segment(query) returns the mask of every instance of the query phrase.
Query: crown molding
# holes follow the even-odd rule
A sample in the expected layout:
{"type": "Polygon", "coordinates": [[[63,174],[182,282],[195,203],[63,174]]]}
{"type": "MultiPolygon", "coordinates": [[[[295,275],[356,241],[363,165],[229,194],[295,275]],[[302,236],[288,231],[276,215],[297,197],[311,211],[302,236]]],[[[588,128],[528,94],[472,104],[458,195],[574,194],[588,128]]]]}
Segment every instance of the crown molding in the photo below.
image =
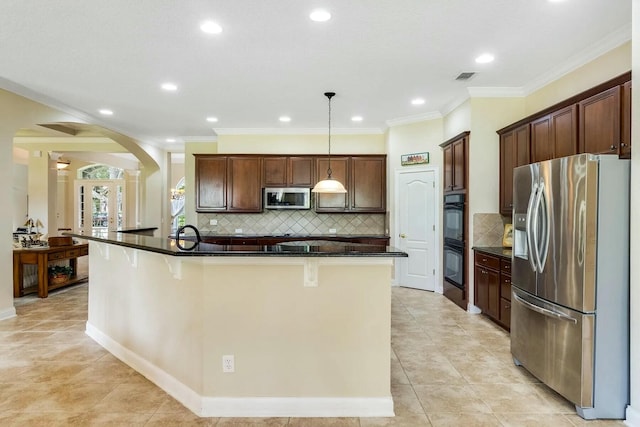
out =
{"type": "Polygon", "coordinates": [[[422,114],[403,117],[398,118],[390,119],[385,122],[388,127],[392,127],[397,126],[409,124],[430,120],[439,119],[443,117],[441,113],[437,111],[422,114]]]}
{"type": "MultiPolygon", "coordinates": [[[[215,131],[217,135],[326,135],[329,131],[325,128],[300,128],[290,129],[268,128],[216,128],[215,131]]],[[[331,128],[331,135],[377,135],[382,134],[385,132],[378,128],[331,128]]]]}
{"type": "Polygon", "coordinates": [[[468,100],[470,99],[470,97],[468,93],[463,95],[462,95],[454,99],[446,105],[444,107],[441,112],[441,113],[443,117],[449,114],[457,108],[468,100]]]}
{"type": "Polygon", "coordinates": [[[471,98],[481,97],[490,98],[506,98],[523,97],[525,96],[524,91],[521,87],[468,87],[467,90],[471,98]]]}
{"type": "Polygon", "coordinates": [[[183,136],[176,138],[177,142],[181,142],[185,143],[190,142],[217,142],[218,138],[218,135],[205,136],[199,135],[197,136],[183,136]]]}
{"type": "Polygon", "coordinates": [[[523,86],[525,97],[580,67],[594,60],[600,56],[621,45],[631,40],[632,32],[632,26],[630,22],[592,45],[588,48],[583,50],[577,54],[570,57],[558,66],[535,79],[523,86]]]}

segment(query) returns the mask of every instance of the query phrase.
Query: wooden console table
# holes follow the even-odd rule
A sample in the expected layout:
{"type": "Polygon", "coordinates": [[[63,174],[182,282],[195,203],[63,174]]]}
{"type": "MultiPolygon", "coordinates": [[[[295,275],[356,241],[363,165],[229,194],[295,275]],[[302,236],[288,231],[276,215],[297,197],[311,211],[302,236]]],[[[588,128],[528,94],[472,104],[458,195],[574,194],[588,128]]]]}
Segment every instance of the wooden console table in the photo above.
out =
{"type": "Polygon", "coordinates": [[[49,247],[40,249],[33,248],[13,249],[13,273],[14,297],[21,297],[29,293],[37,292],[39,298],[46,298],[50,290],[87,280],[89,276],[86,274],[78,275],[77,268],[77,258],[81,256],[88,255],[88,243],[67,246],[49,247]],[[68,259],[73,271],[73,275],[67,281],[57,284],[49,284],[48,267],[50,261],[62,260],[68,259]],[[23,266],[26,264],[37,265],[38,285],[25,289],[23,285],[24,277],[23,266]]]}

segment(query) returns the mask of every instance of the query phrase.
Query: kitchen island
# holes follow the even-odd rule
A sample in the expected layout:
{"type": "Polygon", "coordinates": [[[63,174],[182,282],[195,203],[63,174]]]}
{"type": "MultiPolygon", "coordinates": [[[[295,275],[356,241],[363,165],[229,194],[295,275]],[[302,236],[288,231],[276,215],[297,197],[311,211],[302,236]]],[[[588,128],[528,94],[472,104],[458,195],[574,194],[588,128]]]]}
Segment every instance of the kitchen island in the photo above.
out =
{"type": "Polygon", "coordinates": [[[254,416],[340,417],[393,416],[393,403],[390,390],[390,336],[391,280],[394,257],[404,257],[408,255],[389,247],[341,244],[319,241],[267,246],[210,244],[117,233],[99,233],[82,238],[89,240],[89,268],[91,272],[87,334],[117,357],[148,378],[199,416],[249,417],[254,416]]]}

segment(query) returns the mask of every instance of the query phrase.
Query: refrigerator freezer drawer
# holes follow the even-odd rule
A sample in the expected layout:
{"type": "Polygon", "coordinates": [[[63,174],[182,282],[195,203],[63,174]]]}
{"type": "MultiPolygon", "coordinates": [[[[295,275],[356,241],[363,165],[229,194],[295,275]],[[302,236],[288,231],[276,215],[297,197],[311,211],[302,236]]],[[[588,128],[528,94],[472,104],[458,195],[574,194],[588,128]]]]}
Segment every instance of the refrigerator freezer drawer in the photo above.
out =
{"type": "Polygon", "coordinates": [[[512,286],[511,341],[511,351],[514,358],[535,376],[577,406],[585,408],[593,407],[594,339],[595,314],[585,314],[554,305],[512,286]]]}

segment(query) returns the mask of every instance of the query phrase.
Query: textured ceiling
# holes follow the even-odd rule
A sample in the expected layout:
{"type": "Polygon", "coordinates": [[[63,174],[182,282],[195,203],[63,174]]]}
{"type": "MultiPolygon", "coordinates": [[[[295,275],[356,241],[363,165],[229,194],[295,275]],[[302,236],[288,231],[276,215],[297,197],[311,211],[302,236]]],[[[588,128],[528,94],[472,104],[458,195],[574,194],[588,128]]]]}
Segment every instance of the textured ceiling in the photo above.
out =
{"type": "Polygon", "coordinates": [[[338,131],[383,131],[391,121],[446,113],[468,95],[467,87],[516,88],[526,93],[566,69],[631,39],[631,0],[567,0],[556,4],[545,0],[217,0],[55,0],[1,0],[0,5],[0,86],[77,113],[87,120],[152,144],[170,146],[164,139],[208,138],[232,129],[303,132],[322,131],[327,127],[327,104],[322,92],[335,91],[332,126],[338,131]],[[330,10],[333,19],[324,23],[311,22],[307,15],[317,6],[330,10]],[[201,21],[215,19],[224,29],[220,35],[206,35],[199,30],[201,21]],[[496,60],[491,64],[477,65],[473,58],[484,52],[494,53],[496,60]],[[175,82],[179,88],[174,94],[161,91],[159,85],[166,81],[175,82]],[[470,70],[478,73],[466,82],[455,81],[456,75],[470,70]],[[97,112],[101,107],[113,110],[114,116],[104,117],[97,112]],[[416,96],[427,101],[418,107],[409,103],[416,96]],[[278,122],[280,115],[291,116],[291,123],[278,122]],[[351,122],[352,115],[362,115],[363,122],[351,122]],[[207,116],[218,116],[218,123],[207,123],[207,116]]]}

